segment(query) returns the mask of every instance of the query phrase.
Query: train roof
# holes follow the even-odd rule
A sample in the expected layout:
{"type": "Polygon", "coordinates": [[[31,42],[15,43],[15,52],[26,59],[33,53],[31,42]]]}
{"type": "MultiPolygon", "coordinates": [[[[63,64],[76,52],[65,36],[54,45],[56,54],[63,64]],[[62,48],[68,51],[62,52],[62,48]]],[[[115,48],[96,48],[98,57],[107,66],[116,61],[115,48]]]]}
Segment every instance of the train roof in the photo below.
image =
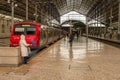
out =
{"type": "Polygon", "coordinates": [[[32,24],[36,25],[36,24],[40,25],[40,23],[28,21],[22,21],[24,22],[20,22],[14,23],[14,25],[21,24],[32,24]]]}

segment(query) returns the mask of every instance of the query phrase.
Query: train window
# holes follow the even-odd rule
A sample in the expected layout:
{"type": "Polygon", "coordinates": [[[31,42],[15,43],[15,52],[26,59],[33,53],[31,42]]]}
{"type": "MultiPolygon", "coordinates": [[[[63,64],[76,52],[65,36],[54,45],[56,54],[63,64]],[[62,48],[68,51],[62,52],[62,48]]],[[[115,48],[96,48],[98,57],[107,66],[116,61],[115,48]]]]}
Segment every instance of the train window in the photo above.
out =
{"type": "Polygon", "coordinates": [[[35,25],[29,25],[25,24],[27,25],[23,25],[19,24],[21,25],[16,25],[14,30],[14,34],[17,35],[25,34],[26,35],[35,35],[36,31],[36,29],[35,25]]]}
{"type": "Polygon", "coordinates": [[[17,28],[16,26],[14,33],[15,35],[19,35],[24,34],[24,30],[26,29],[22,28],[17,28]]]}
{"type": "Polygon", "coordinates": [[[36,29],[35,27],[31,27],[26,29],[26,34],[29,35],[35,35],[36,29]]]}

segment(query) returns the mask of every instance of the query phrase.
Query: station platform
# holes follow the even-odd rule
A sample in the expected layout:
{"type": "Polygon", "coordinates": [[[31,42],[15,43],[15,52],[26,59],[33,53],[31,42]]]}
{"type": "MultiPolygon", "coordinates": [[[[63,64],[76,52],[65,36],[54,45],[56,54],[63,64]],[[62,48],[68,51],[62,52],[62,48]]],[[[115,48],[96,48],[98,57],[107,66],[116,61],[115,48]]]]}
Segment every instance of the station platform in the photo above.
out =
{"type": "Polygon", "coordinates": [[[69,45],[68,39],[62,39],[36,55],[36,56],[29,60],[28,65],[26,66],[22,65],[18,67],[0,67],[0,80],[120,80],[120,49],[116,47],[100,42],[90,39],[88,39],[88,43],[86,43],[86,38],[84,37],[80,37],[77,41],[77,38],[74,39],[73,45],[71,48],[69,45]]]}

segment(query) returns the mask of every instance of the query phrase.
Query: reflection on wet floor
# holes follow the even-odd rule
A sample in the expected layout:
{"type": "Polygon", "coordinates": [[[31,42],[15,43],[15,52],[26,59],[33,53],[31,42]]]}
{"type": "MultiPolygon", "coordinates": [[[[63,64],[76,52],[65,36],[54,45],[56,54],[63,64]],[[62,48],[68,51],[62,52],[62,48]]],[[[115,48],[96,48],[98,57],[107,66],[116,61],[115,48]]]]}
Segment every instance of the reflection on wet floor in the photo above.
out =
{"type": "MultiPolygon", "coordinates": [[[[79,41],[78,39],[77,41],[75,37],[73,44],[73,47],[71,47],[69,46],[69,42],[64,41],[60,43],[62,44],[58,45],[60,46],[59,49],[60,47],[60,51],[59,51],[61,55],[61,57],[67,58],[71,57],[69,58],[75,59],[79,59],[77,58],[82,59],[84,59],[89,52],[89,54],[92,53],[90,54],[98,52],[97,53],[103,52],[102,51],[103,47],[104,49],[104,44],[103,44],[100,42],[95,41],[91,39],[88,40],[88,43],[86,43],[86,38],[85,37],[81,37],[80,39],[79,37],[79,41]]],[[[56,48],[58,48],[57,46],[56,48]]]]}
{"type": "MultiPolygon", "coordinates": [[[[119,69],[120,63],[120,49],[113,46],[108,45],[101,42],[96,41],[91,39],[88,40],[88,43],[86,43],[86,39],[85,37],[81,37],[77,40],[75,37],[72,48],[69,45],[69,44],[68,40],[61,40],[51,46],[41,53],[39,54],[34,58],[30,60],[28,66],[21,66],[17,68],[12,68],[13,70],[13,72],[8,69],[9,70],[8,74],[2,75],[0,67],[0,72],[1,73],[0,78],[0,80],[41,80],[119,80],[120,78],[120,67],[119,69]],[[20,75],[18,74],[22,74],[22,71],[24,75],[20,75]]],[[[3,67],[2,70],[4,69],[3,67]]]]}
{"type": "Polygon", "coordinates": [[[4,38],[6,39],[0,39],[0,47],[5,47],[10,45],[10,41],[9,38],[4,38]]]}

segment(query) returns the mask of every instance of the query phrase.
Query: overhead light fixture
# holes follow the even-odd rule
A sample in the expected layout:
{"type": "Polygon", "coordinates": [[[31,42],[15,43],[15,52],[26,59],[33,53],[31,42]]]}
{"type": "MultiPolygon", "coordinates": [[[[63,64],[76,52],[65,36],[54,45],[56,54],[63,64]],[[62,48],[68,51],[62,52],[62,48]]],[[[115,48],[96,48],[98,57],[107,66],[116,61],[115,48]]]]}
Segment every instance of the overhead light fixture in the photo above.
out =
{"type": "Polygon", "coordinates": [[[15,4],[15,7],[19,6],[17,5],[19,4],[15,4]]]}

